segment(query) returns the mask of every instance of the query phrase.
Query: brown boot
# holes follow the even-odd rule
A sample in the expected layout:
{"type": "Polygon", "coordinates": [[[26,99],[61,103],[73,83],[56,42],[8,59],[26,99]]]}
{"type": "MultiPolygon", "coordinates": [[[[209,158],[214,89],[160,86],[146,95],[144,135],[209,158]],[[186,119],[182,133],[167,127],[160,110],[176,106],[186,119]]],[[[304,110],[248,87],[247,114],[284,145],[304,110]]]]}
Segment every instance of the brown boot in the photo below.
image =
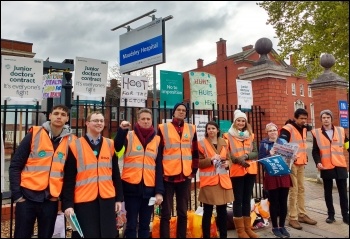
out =
{"type": "Polygon", "coordinates": [[[236,228],[238,238],[250,238],[248,234],[247,234],[245,230],[244,225],[243,217],[234,217],[233,219],[235,226],[235,230],[236,228]]]}
{"type": "Polygon", "coordinates": [[[257,238],[259,237],[255,232],[251,230],[251,217],[243,217],[244,219],[245,232],[247,233],[250,238],[257,238]]]}

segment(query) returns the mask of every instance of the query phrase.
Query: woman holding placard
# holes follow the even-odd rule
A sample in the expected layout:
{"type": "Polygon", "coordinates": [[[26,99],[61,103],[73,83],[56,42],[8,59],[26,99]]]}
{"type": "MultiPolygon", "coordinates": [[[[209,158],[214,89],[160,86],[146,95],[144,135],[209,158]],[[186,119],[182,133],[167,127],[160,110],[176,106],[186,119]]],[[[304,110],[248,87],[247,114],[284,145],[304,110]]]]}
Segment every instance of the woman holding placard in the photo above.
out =
{"type": "MultiPolygon", "coordinates": [[[[291,237],[285,227],[285,221],[287,214],[287,203],[289,188],[292,187],[292,182],[289,174],[280,176],[272,176],[265,172],[264,183],[264,189],[268,191],[268,198],[270,205],[270,214],[272,225],[272,231],[275,236],[280,238],[287,237],[291,237]],[[279,223],[278,220],[278,215],[279,217],[279,223]]],[[[285,140],[278,138],[278,127],[274,123],[270,123],[266,125],[266,130],[268,137],[264,139],[260,142],[259,151],[259,159],[269,157],[275,154],[273,147],[274,143],[285,144],[286,142],[285,140]]]]}

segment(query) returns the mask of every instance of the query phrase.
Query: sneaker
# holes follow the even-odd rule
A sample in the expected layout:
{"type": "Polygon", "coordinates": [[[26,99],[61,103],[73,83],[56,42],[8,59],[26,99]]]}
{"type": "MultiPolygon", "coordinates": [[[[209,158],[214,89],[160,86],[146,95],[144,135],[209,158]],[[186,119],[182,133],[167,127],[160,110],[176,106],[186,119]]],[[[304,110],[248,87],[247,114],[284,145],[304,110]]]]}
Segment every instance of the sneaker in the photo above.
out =
{"type": "Polygon", "coordinates": [[[314,220],[309,217],[310,216],[305,215],[302,217],[298,217],[298,221],[302,223],[304,223],[312,225],[316,225],[317,223],[318,222],[314,220]]]}
{"type": "Polygon", "coordinates": [[[333,218],[335,217],[331,217],[329,216],[326,220],[326,222],[330,224],[334,222],[335,222],[337,221],[333,218]]]}
{"type": "Polygon", "coordinates": [[[289,226],[293,227],[294,229],[301,230],[302,228],[302,227],[298,221],[296,220],[289,220],[289,226]]]}
{"type": "Polygon", "coordinates": [[[289,232],[287,231],[285,227],[281,227],[280,229],[279,227],[279,230],[282,234],[284,238],[289,238],[290,236],[289,232]]]}
{"type": "Polygon", "coordinates": [[[349,215],[348,215],[344,217],[343,218],[343,222],[349,225],[349,215]]]}
{"type": "Polygon", "coordinates": [[[283,238],[283,236],[279,229],[280,228],[272,228],[272,233],[273,233],[275,237],[279,238],[283,238]]]}

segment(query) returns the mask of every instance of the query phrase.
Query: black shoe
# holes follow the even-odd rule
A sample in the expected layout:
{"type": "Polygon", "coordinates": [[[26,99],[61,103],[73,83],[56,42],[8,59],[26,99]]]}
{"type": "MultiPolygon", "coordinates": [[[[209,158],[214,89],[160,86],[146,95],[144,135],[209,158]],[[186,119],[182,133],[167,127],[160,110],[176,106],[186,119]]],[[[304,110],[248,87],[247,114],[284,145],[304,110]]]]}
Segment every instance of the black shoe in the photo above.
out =
{"type": "Polygon", "coordinates": [[[328,217],[326,220],[326,222],[330,224],[336,221],[334,218],[335,217],[328,217]]]}
{"type": "Polygon", "coordinates": [[[272,233],[273,233],[275,237],[279,238],[283,238],[283,234],[280,232],[279,228],[272,228],[272,233]]]}
{"type": "Polygon", "coordinates": [[[349,225],[349,215],[348,215],[344,217],[343,218],[343,222],[349,225]]]}

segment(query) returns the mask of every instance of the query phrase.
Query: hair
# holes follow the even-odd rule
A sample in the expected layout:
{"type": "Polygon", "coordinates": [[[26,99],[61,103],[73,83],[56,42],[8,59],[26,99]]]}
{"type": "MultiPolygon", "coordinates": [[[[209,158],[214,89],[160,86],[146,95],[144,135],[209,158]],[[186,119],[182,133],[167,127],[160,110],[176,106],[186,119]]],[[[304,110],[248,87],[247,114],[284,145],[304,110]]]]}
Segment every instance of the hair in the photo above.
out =
{"type": "Polygon", "coordinates": [[[308,116],[308,112],[304,109],[302,108],[298,108],[294,113],[294,118],[297,119],[298,119],[300,115],[304,115],[308,116]]]}
{"type": "MultiPolygon", "coordinates": [[[[251,136],[253,133],[252,127],[247,121],[247,119],[245,123],[246,123],[246,124],[244,128],[242,129],[243,131],[247,130],[251,136]]],[[[235,122],[233,122],[232,127],[238,130],[236,126],[235,127],[235,122]]]]}
{"type": "Polygon", "coordinates": [[[267,124],[265,128],[265,129],[267,132],[269,128],[274,127],[278,130],[278,126],[275,124],[271,122],[267,124]]]}
{"type": "Polygon", "coordinates": [[[69,113],[69,108],[66,106],[62,104],[58,104],[58,105],[53,106],[51,112],[51,114],[54,110],[59,109],[61,109],[67,113],[68,115],[69,113]]]}
{"type": "Polygon", "coordinates": [[[152,111],[150,109],[146,108],[144,108],[140,109],[137,113],[137,118],[139,119],[141,114],[144,113],[149,113],[151,116],[152,118],[152,111]]]}
{"type": "Polygon", "coordinates": [[[206,124],[205,129],[205,137],[208,137],[207,128],[208,125],[212,125],[218,129],[217,136],[218,137],[220,137],[220,130],[218,125],[217,122],[213,121],[210,121],[206,124]]]}
{"type": "Polygon", "coordinates": [[[91,111],[87,116],[86,121],[90,121],[92,115],[95,114],[99,114],[103,115],[102,112],[98,111],[91,111]]]}

